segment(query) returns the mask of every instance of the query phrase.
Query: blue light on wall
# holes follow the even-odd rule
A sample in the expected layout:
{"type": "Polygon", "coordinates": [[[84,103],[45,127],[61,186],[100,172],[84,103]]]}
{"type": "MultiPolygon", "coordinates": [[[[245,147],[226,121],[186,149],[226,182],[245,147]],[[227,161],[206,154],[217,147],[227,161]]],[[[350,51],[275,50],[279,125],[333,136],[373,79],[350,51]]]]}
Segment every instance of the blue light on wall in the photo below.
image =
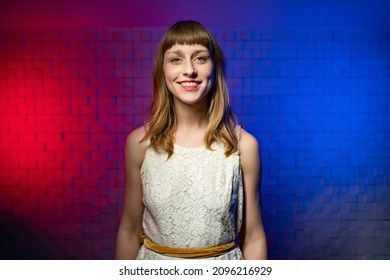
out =
{"type": "Polygon", "coordinates": [[[229,58],[234,62],[230,64],[229,74],[235,77],[231,85],[235,108],[246,128],[256,135],[261,144],[264,170],[262,196],[264,218],[268,234],[271,258],[282,259],[292,259],[389,258],[390,194],[389,178],[390,170],[389,127],[387,123],[390,118],[390,84],[389,80],[390,42],[389,29],[356,29],[336,28],[320,30],[300,29],[286,30],[254,31],[241,41],[242,58],[238,58],[234,48],[230,48],[229,58]],[[235,67],[240,64],[256,65],[245,69],[241,76],[235,67]]]}

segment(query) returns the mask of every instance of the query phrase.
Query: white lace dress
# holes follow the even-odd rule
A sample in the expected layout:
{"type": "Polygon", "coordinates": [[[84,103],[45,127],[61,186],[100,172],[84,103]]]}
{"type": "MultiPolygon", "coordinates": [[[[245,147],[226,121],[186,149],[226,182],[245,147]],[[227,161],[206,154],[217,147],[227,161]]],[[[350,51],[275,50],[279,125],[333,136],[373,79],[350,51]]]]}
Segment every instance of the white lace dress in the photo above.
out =
{"type": "MultiPolygon", "coordinates": [[[[167,153],[157,152],[149,145],[146,150],[145,158],[141,168],[141,174],[143,193],[143,201],[145,208],[143,216],[143,228],[146,235],[157,244],[170,247],[181,248],[202,248],[214,246],[233,241],[240,230],[242,219],[243,194],[242,175],[238,152],[228,157],[224,155],[224,146],[215,142],[212,146],[214,152],[205,147],[193,148],[185,148],[178,145],[174,145],[174,155],[167,161],[167,153]]],[[[138,253],[137,259],[148,260],[172,260],[177,258],[165,256],[154,252],[142,245],[138,253]]],[[[214,257],[209,259],[222,259],[233,260],[242,259],[242,254],[239,248],[234,249],[218,257],[214,257]]]]}

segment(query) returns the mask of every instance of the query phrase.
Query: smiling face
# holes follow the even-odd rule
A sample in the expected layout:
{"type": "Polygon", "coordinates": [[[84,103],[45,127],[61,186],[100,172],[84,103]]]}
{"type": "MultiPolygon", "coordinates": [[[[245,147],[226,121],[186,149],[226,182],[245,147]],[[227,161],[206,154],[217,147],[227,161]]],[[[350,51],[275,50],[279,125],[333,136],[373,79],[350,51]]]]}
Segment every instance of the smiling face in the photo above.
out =
{"type": "Polygon", "coordinates": [[[198,103],[201,101],[205,103],[205,97],[210,90],[212,86],[214,78],[214,69],[212,60],[208,49],[202,45],[197,44],[191,45],[175,44],[165,52],[164,56],[163,69],[166,86],[173,97],[175,104],[181,103],[189,105],[193,105],[198,103]]]}

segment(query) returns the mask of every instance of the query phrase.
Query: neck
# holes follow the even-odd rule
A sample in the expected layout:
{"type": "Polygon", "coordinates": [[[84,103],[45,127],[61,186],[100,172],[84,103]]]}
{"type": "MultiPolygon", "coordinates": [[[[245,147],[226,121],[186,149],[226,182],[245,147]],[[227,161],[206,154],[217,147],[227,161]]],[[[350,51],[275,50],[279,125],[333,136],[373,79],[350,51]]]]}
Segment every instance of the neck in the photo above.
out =
{"type": "Polygon", "coordinates": [[[203,104],[198,104],[194,106],[185,104],[175,104],[175,108],[178,124],[178,128],[183,129],[183,128],[190,129],[197,129],[201,128],[205,129],[208,124],[207,107],[207,103],[203,104]]]}
{"type": "Polygon", "coordinates": [[[205,98],[204,100],[196,103],[197,104],[190,105],[180,102],[174,103],[178,125],[174,135],[176,144],[186,147],[198,147],[204,145],[204,139],[208,124],[207,107],[207,102],[205,98]]]}

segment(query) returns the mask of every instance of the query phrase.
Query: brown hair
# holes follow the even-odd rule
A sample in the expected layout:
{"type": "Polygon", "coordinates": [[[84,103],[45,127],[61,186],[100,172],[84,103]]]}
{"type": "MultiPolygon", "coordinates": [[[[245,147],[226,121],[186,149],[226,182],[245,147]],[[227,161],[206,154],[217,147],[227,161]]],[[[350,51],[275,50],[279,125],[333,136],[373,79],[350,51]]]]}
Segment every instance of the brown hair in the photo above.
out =
{"type": "Polygon", "coordinates": [[[225,61],[222,50],[213,35],[201,24],[195,21],[190,20],[175,22],[166,32],[159,43],[156,50],[152,77],[153,79],[153,97],[149,112],[150,116],[146,124],[146,133],[142,140],[150,139],[151,146],[157,151],[160,147],[167,152],[169,159],[172,155],[174,150],[174,133],[177,128],[177,123],[176,114],[174,110],[172,94],[169,91],[165,82],[163,68],[164,55],[166,51],[176,44],[199,44],[204,46],[209,50],[214,68],[214,82],[207,96],[208,104],[208,127],[204,138],[204,142],[207,148],[211,150],[211,144],[216,141],[223,143],[225,147],[225,155],[228,156],[238,151],[238,137],[236,133],[236,129],[237,121],[230,107],[229,100],[229,96],[226,82],[225,61]]]}

